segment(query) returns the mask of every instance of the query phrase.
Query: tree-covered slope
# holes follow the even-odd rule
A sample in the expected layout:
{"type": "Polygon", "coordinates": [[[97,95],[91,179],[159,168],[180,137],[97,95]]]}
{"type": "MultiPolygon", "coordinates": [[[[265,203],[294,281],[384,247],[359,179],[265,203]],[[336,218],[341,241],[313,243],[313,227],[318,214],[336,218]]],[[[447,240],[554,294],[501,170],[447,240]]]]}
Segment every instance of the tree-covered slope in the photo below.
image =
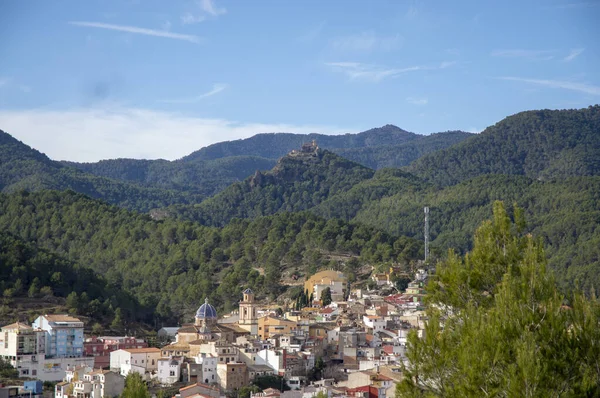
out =
{"type": "Polygon", "coordinates": [[[5,192],[12,192],[20,190],[28,190],[33,191],[45,189],[52,189],[63,190],[70,189],[124,207],[141,211],[145,211],[175,203],[188,203],[200,200],[201,196],[171,189],[151,188],[103,177],[96,176],[64,165],[50,159],[45,155],[17,140],[5,132],[0,131],[0,191],[5,192]]]}
{"type": "Polygon", "coordinates": [[[543,110],[522,112],[506,118],[483,132],[449,148],[424,156],[407,167],[406,170],[433,182],[443,185],[451,185],[470,178],[486,174],[506,174],[523,175],[537,179],[546,179],[595,175],[600,174],[600,105],[577,110],[543,110]]]}
{"type": "MultiPolygon", "coordinates": [[[[134,310],[123,308],[125,318],[149,322],[157,321],[174,322],[188,320],[207,296],[219,308],[229,310],[238,302],[242,290],[250,286],[261,297],[278,295],[286,288],[282,281],[291,280],[291,273],[302,276],[323,267],[336,268],[354,276],[356,267],[392,261],[408,262],[419,257],[423,246],[413,239],[393,236],[369,227],[348,224],[338,220],[326,220],[307,213],[285,213],[253,220],[237,220],[220,229],[172,219],[157,221],[148,216],[118,208],[73,192],[42,191],[34,193],[21,192],[10,194],[0,194],[0,230],[5,231],[60,257],[79,267],[89,268],[106,280],[108,291],[122,291],[133,296],[140,305],[134,310]]],[[[0,275],[10,275],[5,288],[10,288],[19,277],[26,292],[35,276],[45,280],[46,271],[38,274],[35,267],[27,268],[27,264],[11,263],[4,266],[0,275]]]]}
{"type": "Polygon", "coordinates": [[[473,134],[460,131],[449,131],[442,133],[437,133],[425,136],[420,136],[409,141],[398,144],[389,144],[373,146],[367,146],[356,148],[332,148],[331,151],[343,157],[361,164],[370,168],[377,169],[405,166],[427,154],[442,149],[450,147],[472,136],[473,134]]]}
{"type": "Polygon", "coordinates": [[[267,133],[258,134],[250,138],[217,143],[200,149],[181,159],[185,161],[212,160],[232,156],[252,155],[266,158],[277,159],[294,149],[300,148],[302,144],[315,140],[321,148],[330,150],[334,148],[341,149],[388,145],[395,145],[416,139],[422,136],[402,130],[394,125],[386,125],[379,128],[374,128],[358,134],[331,135],[317,134],[267,133]]]}
{"type": "Polygon", "coordinates": [[[329,151],[320,149],[315,152],[306,153],[296,152],[281,158],[272,170],[264,173],[258,172],[244,181],[234,184],[215,196],[195,206],[176,206],[171,209],[171,213],[183,218],[199,222],[205,225],[222,226],[234,218],[255,218],[283,211],[290,212],[306,210],[311,208],[337,193],[346,191],[358,183],[371,178],[374,172],[370,169],[340,157],[329,151]]]}
{"type": "Polygon", "coordinates": [[[124,159],[114,159],[91,163],[62,162],[62,163],[94,175],[100,176],[132,183],[145,187],[179,191],[204,197],[208,197],[214,195],[233,183],[244,179],[258,170],[268,170],[276,164],[275,160],[251,156],[234,156],[225,158],[206,161],[185,162],[181,161],[124,159]]]}
{"type": "MultiPolygon", "coordinates": [[[[351,220],[365,225],[376,226],[390,233],[423,239],[423,206],[430,206],[430,234],[434,252],[442,256],[448,248],[454,248],[464,252],[472,247],[471,236],[477,225],[489,216],[494,200],[500,200],[510,203],[515,202],[525,210],[528,231],[544,239],[550,265],[556,272],[562,286],[570,288],[577,286],[587,290],[600,284],[600,193],[600,177],[572,177],[557,181],[539,181],[523,176],[485,175],[449,187],[441,188],[428,184],[416,185],[395,177],[389,185],[398,184],[400,188],[395,194],[386,194],[375,200],[364,202],[351,220]]],[[[333,197],[313,210],[318,214],[340,216],[336,209],[349,208],[347,203],[353,203],[352,193],[361,191],[370,181],[357,185],[347,192],[333,197]]]]}

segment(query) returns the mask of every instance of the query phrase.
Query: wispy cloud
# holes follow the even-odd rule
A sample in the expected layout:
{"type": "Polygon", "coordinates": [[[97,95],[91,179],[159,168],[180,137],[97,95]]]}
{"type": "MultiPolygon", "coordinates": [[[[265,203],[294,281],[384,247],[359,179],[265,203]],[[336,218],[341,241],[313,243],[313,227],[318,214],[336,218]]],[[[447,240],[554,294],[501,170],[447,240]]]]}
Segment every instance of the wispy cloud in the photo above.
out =
{"type": "Polygon", "coordinates": [[[425,105],[428,103],[428,99],[426,98],[419,98],[410,97],[406,98],[407,103],[408,102],[415,105],[425,105]]]}
{"type": "Polygon", "coordinates": [[[221,7],[217,7],[214,1],[212,0],[201,0],[201,7],[203,11],[213,16],[216,16],[221,15],[226,13],[227,11],[226,9],[221,7]]]}
{"type": "Polygon", "coordinates": [[[198,37],[193,35],[175,33],[163,30],[148,29],[139,27],[122,25],[118,25],[95,22],[73,21],[68,24],[83,27],[88,27],[104,29],[144,35],[167,38],[191,42],[194,43],[198,43],[202,40],[198,37]]]}
{"type": "Polygon", "coordinates": [[[428,70],[445,69],[455,64],[455,62],[444,61],[438,66],[413,66],[402,68],[395,68],[379,65],[367,64],[356,62],[330,62],[325,64],[334,70],[334,71],[343,73],[352,80],[365,80],[374,82],[378,82],[384,79],[397,77],[405,73],[422,70],[428,70]]]}
{"type": "Polygon", "coordinates": [[[333,62],[325,64],[334,70],[346,74],[350,79],[355,80],[362,79],[377,82],[389,77],[394,77],[402,74],[408,72],[420,70],[422,67],[417,66],[402,68],[390,68],[382,66],[352,62],[333,62]]]}
{"type": "Polygon", "coordinates": [[[7,77],[0,77],[0,87],[2,87],[6,85],[10,82],[11,79],[7,77]]]}
{"type": "Polygon", "coordinates": [[[32,90],[32,88],[30,86],[26,85],[20,85],[19,88],[22,92],[26,93],[30,93],[32,90]]]}
{"type": "Polygon", "coordinates": [[[563,60],[567,62],[571,61],[581,54],[585,49],[583,48],[578,48],[576,49],[572,49],[571,51],[563,60]]]}
{"type": "Polygon", "coordinates": [[[194,97],[182,99],[178,99],[164,100],[158,102],[167,103],[179,104],[190,103],[194,103],[206,98],[210,97],[219,93],[226,89],[229,86],[226,84],[214,84],[212,89],[207,92],[194,97]]]}
{"type": "Polygon", "coordinates": [[[228,12],[224,7],[218,7],[213,0],[201,0],[197,2],[197,7],[200,10],[195,10],[184,13],[181,17],[181,20],[184,25],[193,24],[202,22],[208,18],[206,17],[217,17],[228,12]]]}
{"type": "Polygon", "coordinates": [[[503,50],[496,50],[492,51],[491,56],[495,57],[516,58],[524,58],[532,60],[550,60],[554,58],[555,50],[537,50],[515,49],[505,49],[503,50]]]}
{"type": "Polygon", "coordinates": [[[378,36],[372,31],[367,31],[359,34],[334,38],[330,43],[333,49],[340,51],[361,52],[366,52],[375,50],[388,51],[394,50],[402,45],[403,38],[399,35],[391,36],[378,36]]]}
{"type": "Polygon", "coordinates": [[[246,138],[259,133],[276,132],[314,133],[335,134],[356,131],[332,126],[249,123],[242,123],[230,120],[191,117],[180,113],[156,111],[148,109],[117,106],[103,106],[99,107],[64,110],[33,109],[27,110],[0,110],[0,126],[8,133],[55,159],[78,161],[95,161],[114,158],[178,159],[202,147],[221,141],[246,138]]]}
{"type": "Polygon", "coordinates": [[[594,95],[600,95],[600,86],[598,86],[581,83],[566,81],[553,80],[539,79],[533,79],[514,77],[500,77],[497,79],[505,80],[522,82],[532,84],[539,85],[551,88],[557,88],[570,90],[584,93],[594,95]]]}

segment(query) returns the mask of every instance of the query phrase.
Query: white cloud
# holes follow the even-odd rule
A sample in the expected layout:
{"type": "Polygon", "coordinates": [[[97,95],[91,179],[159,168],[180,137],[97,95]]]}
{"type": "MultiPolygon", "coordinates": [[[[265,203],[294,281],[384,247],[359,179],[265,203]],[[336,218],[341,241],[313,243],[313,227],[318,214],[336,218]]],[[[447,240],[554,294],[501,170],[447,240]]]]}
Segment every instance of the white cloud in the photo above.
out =
{"type": "Polygon", "coordinates": [[[162,29],[165,31],[170,31],[172,25],[170,21],[168,20],[166,21],[162,24],[162,29]]]}
{"type": "Polygon", "coordinates": [[[203,22],[207,16],[216,17],[220,15],[224,14],[228,11],[225,8],[216,6],[214,0],[200,0],[197,4],[200,10],[195,10],[192,12],[187,12],[182,15],[181,18],[182,23],[185,25],[193,24],[203,22]]]}
{"type": "Polygon", "coordinates": [[[73,21],[68,24],[84,27],[89,27],[112,30],[136,34],[174,39],[197,43],[201,41],[199,37],[193,35],[173,33],[163,30],[159,30],[149,29],[131,26],[107,24],[106,23],[73,21]]]}
{"type": "Polygon", "coordinates": [[[242,123],[228,120],[200,118],[174,113],[137,108],[118,106],[65,110],[32,109],[28,110],[0,110],[0,128],[29,145],[45,153],[52,158],[76,161],[93,161],[116,158],[177,159],[205,146],[221,141],[246,138],[258,133],[269,132],[319,133],[330,134],[353,132],[335,127],[281,124],[242,123]]]}
{"type": "Polygon", "coordinates": [[[495,57],[516,58],[524,58],[532,60],[550,60],[554,58],[555,50],[536,50],[514,49],[505,49],[503,50],[496,50],[492,51],[491,56],[495,57]]]}
{"type": "Polygon", "coordinates": [[[414,66],[403,68],[393,68],[384,66],[354,62],[336,62],[324,63],[335,71],[346,74],[351,80],[365,80],[377,82],[387,78],[393,78],[408,72],[423,70],[428,70],[445,69],[455,64],[455,62],[446,62],[446,61],[435,67],[429,66],[414,66]]]}
{"type": "Polygon", "coordinates": [[[600,86],[591,85],[587,84],[574,82],[553,80],[537,79],[533,79],[514,77],[499,77],[498,79],[504,80],[515,81],[544,86],[552,88],[558,88],[581,92],[583,93],[595,95],[600,95],[600,86]]]}
{"type": "Polygon", "coordinates": [[[186,103],[192,103],[197,102],[205,98],[212,96],[221,92],[229,86],[226,84],[214,84],[212,89],[205,93],[199,95],[195,97],[182,99],[165,100],[161,100],[160,102],[167,103],[177,103],[181,104],[186,103]]]}
{"type": "Polygon", "coordinates": [[[196,16],[189,12],[187,12],[181,16],[181,20],[184,25],[193,24],[201,22],[205,20],[206,18],[202,15],[198,15],[196,16]]]}
{"type": "Polygon", "coordinates": [[[567,62],[571,61],[581,54],[585,49],[583,48],[578,48],[576,49],[572,49],[571,51],[563,60],[567,62]]]}
{"type": "Polygon", "coordinates": [[[32,90],[33,89],[29,86],[25,85],[20,85],[19,88],[22,92],[26,93],[30,93],[32,90]]]}
{"type": "Polygon", "coordinates": [[[377,50],[386,51],[391,51],[402,45],[402,38],[400,35],[390,36],[377,36],[373,31],[367,31],[359,34],[335,38],[331,40],[330,44],[335,50],[351,52],[365,52],[377,50]]]}
{"type": "Polygon", "coordinates": [[[406,98],[407,103],[408,102],[415,105],[425,105],[428,103],[428,99],[426,98],[419,98],[410,97],[406,98]]]}
{"type": "Polygon", "coordinates": [[[226,13],[228,11],[224,8],[220,8],[216,6],[214,1],[212,0],[201,0],[201,7],[203,11],[213,16],[216,16],[221,15],[226,13]]]}
{"type": "Polygon", "coordinates": [[[11,79],[6,77],[0,77],[0,87],[2,87],[6,85],[10,82],[11,79]]]}

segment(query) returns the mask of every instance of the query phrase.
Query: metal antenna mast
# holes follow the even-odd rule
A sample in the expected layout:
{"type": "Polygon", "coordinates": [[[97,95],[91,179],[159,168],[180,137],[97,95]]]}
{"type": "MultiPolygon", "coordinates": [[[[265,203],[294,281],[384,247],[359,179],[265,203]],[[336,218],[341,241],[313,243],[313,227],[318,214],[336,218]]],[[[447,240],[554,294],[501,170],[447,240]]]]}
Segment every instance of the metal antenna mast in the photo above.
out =
{"type": "Polygon", "coordinates": [[[424,207],[425,218],[424,225],[424,233],[425,253],[425,261],[426,263],[429,257],[429,207],[424,207]]]}

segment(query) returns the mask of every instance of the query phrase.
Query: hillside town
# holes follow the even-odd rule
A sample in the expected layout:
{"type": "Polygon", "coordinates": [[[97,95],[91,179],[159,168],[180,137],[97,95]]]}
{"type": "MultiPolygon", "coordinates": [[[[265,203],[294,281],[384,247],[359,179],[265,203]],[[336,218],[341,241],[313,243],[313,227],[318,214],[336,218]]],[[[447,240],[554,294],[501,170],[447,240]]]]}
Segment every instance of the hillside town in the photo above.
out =
{"type": "Polygon", "coordinates": [[[30,325],[19,322],[3,326],[0,335],[0,356],[18,370],[19,377],[26,380],[20,385],[0,385],[0,397],[42,396],[42,382],[54,382],[54,397],[98,398],[119,396],[123,392],[126,376],[136,372],[149,386],[172,389],[177,397],[237,397],[243,389],[252,386],[251,397],[264,398],[269,397],[306,398],[315,396],[340,397],[383,398],[394,396],[396,383],[401,379],[408,334],[412,329],[423,337],[425,316],[423,302],[428,272],[419,268],[414,279],[403,292],[398,292],[392,281],[393,267],[388,272],[372,273],[371,290],[347,290],[349,285],[343,273],[331,270],[319,271],[304,282],[305,295],[311,299],[285,312],[259,303],[251,289],[244,290],[236,311],[220,315],[207,298],[197,309],[193,323],[159,328],[154,344],[132,336],[84,336],[84,322],[72,315],[41,315],[30,325]],[[279,385],[261,389],[256,388],[260,380],[277,381],[279,385]]]}

